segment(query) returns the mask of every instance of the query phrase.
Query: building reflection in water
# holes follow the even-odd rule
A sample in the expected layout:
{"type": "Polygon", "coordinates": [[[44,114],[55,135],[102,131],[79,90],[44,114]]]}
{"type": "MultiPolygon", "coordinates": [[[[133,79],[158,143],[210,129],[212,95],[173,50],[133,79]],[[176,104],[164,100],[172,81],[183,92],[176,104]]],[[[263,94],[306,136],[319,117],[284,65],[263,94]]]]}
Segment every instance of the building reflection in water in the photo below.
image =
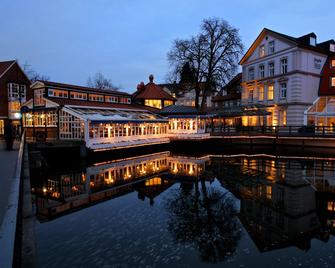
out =
{"type": "Polygon", "coordinates": [[[198,248],[203,259],[212,262],[223,260],[227,253],[232,254],[240,237],[239,224],[242,224],[260,251],[265,251],[292,246],[305,250],[310,248],[311,239],[316,238],[326,242],[335,231],[335,161],[330,159],[285,158],[262,155],[257,156],[215,156],[195,157],[175,156],[168,152],[159,153],[95,164],[83,170],[61,174],[50,174],[45,178],[34,178],[31,183],[36,200],[37,214],[40,220],[49,220],[64,213],[136,191],[139,199],[154,205],[154,199],[177,182],[181,185],[170,192],[166,207],[169,216],[168,229],[177,241],[191,243],[198,248]],[[233,195],[241,201],[238,212],[233,195]],[[215,243],[208,243],[208,237],[215,237],[215,243]],[[239,221],[234,217],[237,213],[239,221]]]}

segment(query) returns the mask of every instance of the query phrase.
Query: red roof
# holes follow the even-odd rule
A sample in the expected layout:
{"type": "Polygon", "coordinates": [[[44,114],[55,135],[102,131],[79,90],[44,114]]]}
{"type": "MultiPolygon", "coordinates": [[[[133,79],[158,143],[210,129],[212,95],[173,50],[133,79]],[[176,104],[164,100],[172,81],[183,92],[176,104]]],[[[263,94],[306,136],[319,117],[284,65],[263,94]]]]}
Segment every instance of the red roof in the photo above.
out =
{"type": "Polygon", "coordinates": [[[81,86],[68,84],[61,83],[48,81],[38,81],[41,82],[47,87],[49,87],[61,89],[73,90],[86,91],[90,91],[96,93],[111,94],[115,95],[130,96],[130,94],[128,93],[115,90],[111,89],[100,89],[88,87],[81,86]]]}
{"type": "Polygon", "coordinates": [[[2,76],[2,74],[16,61],[14,60],[10,61],[6,61],[0,62],[0,76],[2,76]]]}
{"type": "Polygon", "coordinates": [[[175,98],[174,98],[169,94],[165,91],[159,86],[153,82],[153,77],[151,74],[149,78],[150,80],[150,82],[143,87],[145,88],[139,88],[133,95],[133,97],[135,100],[140,99],[155,99],[168,100],[175,101],[175,98]]]}
{"type": "Polygon", "coordinates": [[[112,103],[111,103],[92,101],[87,101],[70,99],[62,98],[47,97],[46,99],[47,99],[60,105],[70,105],[77,106],[102,108],[123,109],[144,110],[148,110],[144,107],[139,105],[130,104],[112,103]]]}

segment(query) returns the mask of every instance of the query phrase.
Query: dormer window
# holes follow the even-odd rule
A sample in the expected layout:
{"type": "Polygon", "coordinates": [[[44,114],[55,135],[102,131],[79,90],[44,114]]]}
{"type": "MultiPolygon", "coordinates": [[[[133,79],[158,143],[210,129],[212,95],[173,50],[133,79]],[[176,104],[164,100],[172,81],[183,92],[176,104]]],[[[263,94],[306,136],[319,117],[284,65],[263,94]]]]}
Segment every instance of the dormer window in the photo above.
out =
{"type": "Polygon", "coordinates": [[[316,38],[311,36],[310,39],[310,45],[312,46],[316,46],[316,38]]]}
{"type": "Polygon", "coordinates": [[[335,52],[335,44],[330,44],[330,50],[331,52],[335,52]]]}

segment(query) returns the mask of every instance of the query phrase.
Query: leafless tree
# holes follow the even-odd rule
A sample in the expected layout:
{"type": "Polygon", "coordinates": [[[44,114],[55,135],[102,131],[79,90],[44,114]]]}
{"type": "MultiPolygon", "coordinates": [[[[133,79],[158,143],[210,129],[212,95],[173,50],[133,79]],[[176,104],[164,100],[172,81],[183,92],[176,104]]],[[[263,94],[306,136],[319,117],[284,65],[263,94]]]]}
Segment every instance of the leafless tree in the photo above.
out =
{"type": "Polygon", "coordinates": [[[118,86],[117,88],[112,82],[111,79],[106,78],[101,72],[97,72],[93,77],[89,77],[87,83],[88,86],[93,88],[102,89],[109,89],[118,90],[118,86]]]}
{"type": "Polygon", "coordinates": [[[42,75],[36,72],[28,62],[25,62],[23,66],[23,70],[29,79],[32,83],[38,80],[42,81],[46,81],[50,80],[50,77],[45,75],[42,75]]]}
{"type": "Polygon", "coordinates": [[[236,73],[238,65],[238,60],[243,51],[243,45],[238,30],[223,20],[218,18],[205,19],[202,23],[201,29],[199,34],[188,39],[178,39],[174,41],[171,51],[168,54],[168,60],[171,66],[170,77],[180,78],[181,71],[184,65],[188,63],[194,72],[194,76],[195,80],[193,85],[196,93],[195,102],[196,108],[204,109],[206,102],[206,98],[210,92],[218,90],[224,86],[232,77],[236,73]],[[202,93],[202,102],[199,104],[200,93],[202,93]]]}

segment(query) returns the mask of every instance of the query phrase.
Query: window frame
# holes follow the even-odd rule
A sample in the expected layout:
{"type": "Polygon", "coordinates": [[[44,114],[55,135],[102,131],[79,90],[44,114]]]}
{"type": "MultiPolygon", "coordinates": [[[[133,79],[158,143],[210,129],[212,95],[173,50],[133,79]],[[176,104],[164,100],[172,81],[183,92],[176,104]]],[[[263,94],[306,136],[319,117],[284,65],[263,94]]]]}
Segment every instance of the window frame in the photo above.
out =
{"type": "Polygon", "coordinates": [[[280,60],[280,70],[281,74],[287,74],[288,70],[288,58],[286,57],[282,58],[280,60]],[[285,67],[285,69],[283,72],[283,68],[285,67]],[[285,64],[282,63],[285,61],[285,64]]]}
{"type": "Polygon", "coordinates": [[[275,76],[275,64],[272,60],[272,62],[269,62],[268,65],[268,76],[271,77],[275,76]],[[272,73],[270,67],[270,66],[273,66],[272,70],[274,71],[272,73]]]}
{"type": "Polygon", "coordinates": [[[276,41],[273,40],[269,41],[268,46],[268,54],[270,55],[275,53],[275,42],[276,41]]]}
{"type": "Polygon", "coordinates": [[[281,83],[280,84],[280,99],[287,99],[287,82],[283,82],[281,83]],[[285,87],[282,86],[285,85],[285,87]],[[285,94],[282,93],[285,92],[285,94]],[[286,96],[283,96],[284,95],[286,96]]]}
{"type": "Polygon", "coordinates": [[[259,78],[265,78],[265,65],[264,64],[260,64],[258,70],[259,68],[259,78]],[[263,70],[261,70],[262,67],[263,70]]]}

